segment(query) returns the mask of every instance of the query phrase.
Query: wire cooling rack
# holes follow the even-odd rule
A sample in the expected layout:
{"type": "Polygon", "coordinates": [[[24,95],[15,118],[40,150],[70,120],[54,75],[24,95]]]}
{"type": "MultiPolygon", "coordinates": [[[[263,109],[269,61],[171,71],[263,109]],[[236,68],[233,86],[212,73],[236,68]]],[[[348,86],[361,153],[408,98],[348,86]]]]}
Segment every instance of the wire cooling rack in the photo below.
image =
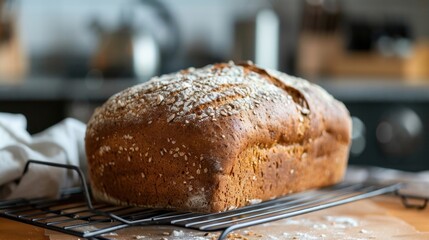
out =
{"type": "MultiPolygon", "coordinates": [[[[31,199],[19,199],[0,202],[0,216],[10,219],[57,231],[77,236],[82,238],[101,239],[109,239],[101,235],[124,228],[137,225],[169,225],[208,232],[217,231],[221,232],[219,239],[225,239],[229,233],[235,230],[255,225],[295,216],[336,206],[379,195],[391,193],[397,194],[403,184],[397,183],[381,184],[361,183],[349,184],[345,183],[326,188],[289,195],[272,200],[226,212],[207,214],[171,211],[171,210],[150,209],[109,205],[104,203],[92,202],[84,176],[79,168],[74,166],[42,162],[31,160],[27,163],[24,173],[26,172],[30,163],[34,163],[70,169],[78,172],[81,179],[81,188],[68,190],[63,193],[60,199],[47,199],[43,198],[31,199]]],[[[429,199],[415,196],[400,195],[406,207],[415,208],[425,208],[429,199]],[[415,205],[410,203],[410,199],[422,200],[422,204],[415,205]]]]}

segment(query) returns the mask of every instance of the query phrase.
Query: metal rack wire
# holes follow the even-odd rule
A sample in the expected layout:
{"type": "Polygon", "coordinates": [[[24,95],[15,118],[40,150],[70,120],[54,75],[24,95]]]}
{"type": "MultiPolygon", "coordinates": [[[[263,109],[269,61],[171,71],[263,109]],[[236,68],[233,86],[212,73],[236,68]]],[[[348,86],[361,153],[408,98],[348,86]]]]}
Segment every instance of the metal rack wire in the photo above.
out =
{"type": "MultiPolygon", "coordinates": [[[[20,199],[0,202],[0,217],[3,217],[84,238],[108,239],[100,235],[131,226],[140,225],[169,225],[209,232],[216,231],[222,231],[218,239],[225,239],[229,233],[235,230],[255,225],[295,216],[332,207],[375,196],[390,193],[397,193],[403,184],[398,183],[380,184],[359,183],[355,184],[341,184],[331,187],[294,194],[272,200],[226,212],[209,214],[194,213],[155,209],[146,209],[133,207],[115,206],[103,203],[93,203],[84,177],[80,169],[74,166],[41,162],[30,160],[26,167],[26,172],[30,163],[34,163],[70,169],[78,172],[81,179],[82,187],[78,190],[64,192],[60,199],[20,199]]],[[[400,195],[406,207],[421,208],[426,207],[428,199],[412,196],[400,195]],[[410,198],[422,200],[424,204],[418,205],[413,205],[408,202],[410,198]]]]}

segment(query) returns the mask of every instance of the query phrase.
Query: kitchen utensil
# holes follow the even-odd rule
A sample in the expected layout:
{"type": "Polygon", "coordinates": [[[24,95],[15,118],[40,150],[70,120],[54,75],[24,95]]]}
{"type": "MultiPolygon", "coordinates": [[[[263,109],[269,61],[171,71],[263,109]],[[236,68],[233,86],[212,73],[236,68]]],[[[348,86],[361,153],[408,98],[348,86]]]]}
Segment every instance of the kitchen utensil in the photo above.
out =
{"type": "Polygon", "coordinates": [[[136,2],[138,5],[129,10],[125,11],[118,27],[112,30],[108,30],[100,24],[96,19],[91,24],[92,28],[97,34],[99,41],[97,50],[91,62],[91,67],[101,71],[104,77],[111,78],[124,78],[135,77],[141,81],[146,81],[151,77],[158,74],[173,60],[178,49],[179,37],[178,29],[172,16],[166,7],[161,2],[153,0],[136,2]],[[151,29],[150,23],[140,22],[141,17],[139,10],[142,6],[155,12],[156,20],[156,27],[163,28],[166,34],[162,37],[157,35],[156,29],[151,29]]]}

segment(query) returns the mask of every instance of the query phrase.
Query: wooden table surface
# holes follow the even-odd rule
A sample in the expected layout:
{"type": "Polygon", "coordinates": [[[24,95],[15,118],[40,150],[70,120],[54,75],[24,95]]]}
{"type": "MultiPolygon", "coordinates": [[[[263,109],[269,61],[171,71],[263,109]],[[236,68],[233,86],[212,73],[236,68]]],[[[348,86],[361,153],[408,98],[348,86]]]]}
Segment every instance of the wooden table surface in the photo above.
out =
{"type": "MultiPolygon", "coordinates": [[[[378,197],[371,200],[386,211],[389,215],[394,216],[398,218],[403,220],[416,228],[416,230],[423,232],[429,232],[429,206],[424,210],[408,209],[404,208],[398,198],[390,197],[378,197]]],[[[40,228],[22,223],[9,220],[8,219],[0,218],[0,240],[48,240],[49,238],[45,236],[45,229],[40,228]]]]}

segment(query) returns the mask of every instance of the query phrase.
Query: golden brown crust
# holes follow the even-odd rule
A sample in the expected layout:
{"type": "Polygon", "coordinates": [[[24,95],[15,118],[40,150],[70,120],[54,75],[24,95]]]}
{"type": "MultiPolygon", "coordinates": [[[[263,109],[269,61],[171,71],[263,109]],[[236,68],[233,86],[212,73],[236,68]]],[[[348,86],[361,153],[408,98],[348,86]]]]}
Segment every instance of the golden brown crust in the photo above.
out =
{"type": "Polygon", "coordinates": [[[218,212],[301,190],[333,184],[341,180],[347,163],[351,126],[349,114],[344,105],[334,99],[322,89],[306,81],[277,72],[263,69],[248,64],[238,65],[230,63],[210,66],[200,69],[192,69],[164,76],[126,90],[114,96],[95,112],[89,123],[86,138],[86,147],[92,186],[99,198],[115,203],[203,212],[218,212]]]}

